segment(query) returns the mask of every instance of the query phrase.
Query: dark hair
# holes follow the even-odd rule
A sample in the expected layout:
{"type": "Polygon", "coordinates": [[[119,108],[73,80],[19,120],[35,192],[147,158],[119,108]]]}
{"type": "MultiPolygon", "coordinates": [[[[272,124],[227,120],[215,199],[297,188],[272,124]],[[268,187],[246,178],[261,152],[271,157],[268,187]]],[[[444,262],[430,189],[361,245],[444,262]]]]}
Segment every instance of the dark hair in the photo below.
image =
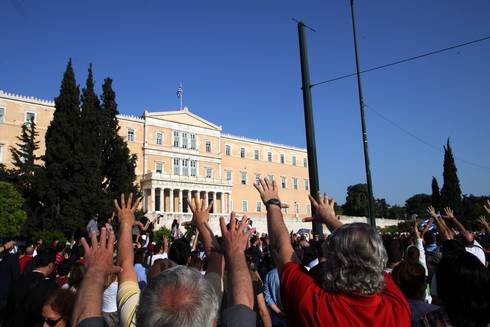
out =
{"type": "Polygon", "coordinates": [[[56,244],[56,252],[62,252],[65,248],[65,244],[61,242],[60,242],[56,244]]]}
{"type": "Polygon", "coordinates": [[[57,313],[62,317],[65,322],[67,327],[71,326],[70,322],[73,311],[75,299],[75,294],[69,290],[61,289],[57,289],[51,293],[44,303],[44,305],[48,305],[57,313]]]}
{"type": "Polygon", "coordinates": [[[71,268],[71,262],[68,260],[64,260],[60,262],[57,267],[57,274],[61,276],[68,276],[69,273],[71,268]]]}
{"type": "Polygon", "coordinates": [[[401,261],[403,256],[403,250],[400,241],[398,240],[393,239],[385,243],[386,252],[388,257],[388,261],[389,263],[393,263],[401,261]]]}
{"type": "Polygon", "coordinates": [[[419,262],[420,254],[420,252],[416,246],[411,245],[411,246],[408,247],[405,253],[405,260],[410,262],[415,263],[419,262]]]}
{"type": "Polygon", "coordinates": [[[153,253],[156,254],[160,252],[163,247],[163,244],[160,242],[158,242],[155,246],[153,250],[153,253]]]}
{"type": "Polygon", "coordinates": [[[424,241],[426,245],[435,244],[436,242],[436,238],[433,232],[431,231],[427,231],[423,236],[424,241]]]}
{"type": "Polygon", "coordinates": [[[487,269],[479,260],[476,256],[464,250],[460,251],[455,251],[445,253],[439,265],[436,273],[438,294],[444,306],[452,324],[456,326],[474,327],[479,326],[486,326],[490,321],[490,299],[488,295],[490,292],[490,284],[489,273],[487,269]]]}
{"type": "Polygon", "coordinates": [[[49,265],[50,263],[54,263],[56,258],[56,253],[50,248],[46,248],[38,252],[38,254],[34,257],[33,262],[34,260],[34,268],[45,267],[49,265]]]}
{"type": "Polygon", "coordinates": [[[69,281],[69,285],[77,289],[79,288],[85,274],[86,269],[83,263],[78,262],[74,264],[70,273],[69,281]]]}
{"type": "Polygon", "coordinates": [[[188,259],[191,253],[191,247],[187,239],[185,238],[181,238],[176,240],[175,240],[170,247],[168,255],[168,258],[173,261],[179,265],[187,265],[188,259]]]}
{"type": "Polygon", "coordinates": [[[145,253],[146,250],[144,249],[139,249],[135,251],[134,262],[134,263],[138,263],[142,264],[144,263],[145,253]]]}
{"type": "Polygon", "coordinates": [[[398,286],[407,299],[418,300],[422,300],[425,294],[426,282],[425,269],[420,263],[411,261],[403,261],[393,269],[392,276],[394,281],[398,286]]]}

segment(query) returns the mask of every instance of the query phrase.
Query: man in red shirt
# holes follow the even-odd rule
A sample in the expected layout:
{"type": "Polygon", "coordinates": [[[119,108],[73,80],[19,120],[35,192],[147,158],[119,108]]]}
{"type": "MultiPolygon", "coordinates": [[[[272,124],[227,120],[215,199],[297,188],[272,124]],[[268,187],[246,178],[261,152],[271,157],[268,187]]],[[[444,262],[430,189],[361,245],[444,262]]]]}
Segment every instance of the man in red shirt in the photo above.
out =
{"type": "Polygon", "coordinates": [[[20,257],[19,261],[20,271],[21,275],[23,273],[25,269],[29,262],[31,262],[33,258],[33,253],[34,249],[32,245],[30,245],[26,247],[24,255],[20,257]]]}
{"type": "Polygon", "coordinates": [[[280,274],[281,294],[282,303],[285,309],[288,326],[410,326],[410,308],[403,295],[388,275],[383,272],[388,258],[380,237],[372,226],[362,223],[358,223],[343,225],[337,218],[334,211],[334,199],[330,200],[325,193],[322,199],[319,192],[317,200],[309,196],[315,215],[302,221],[314,221],[323,223],[333,232],[323,246],[327,259],[322,275],[321,283],[316,283],[300,263],[290,243],[288,231],[283,220],[277,186],[274,180],[271,184],[264,178],[256,187],[267,209],[267,223],[275,261],[280,274]]]}

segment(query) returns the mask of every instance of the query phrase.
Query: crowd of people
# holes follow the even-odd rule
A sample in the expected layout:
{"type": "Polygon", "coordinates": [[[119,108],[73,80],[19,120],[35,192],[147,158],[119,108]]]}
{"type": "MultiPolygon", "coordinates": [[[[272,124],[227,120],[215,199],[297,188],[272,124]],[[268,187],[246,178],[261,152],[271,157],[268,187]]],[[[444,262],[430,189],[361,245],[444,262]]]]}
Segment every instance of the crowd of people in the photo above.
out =
{"type": "MultiPolygon", "coordinates": [[[[343,224],[334,213],[334,201],[325,194],[310,198],[314,215],[303,221],[322,223],[330,232],[329,236],[298,234],[288,230],[282,217],[282,205],[276,183],[262,178],[256,188],[267,210],[268,233],[258,234],[246,217],[237,217],[233,212],[228,219],[220,218],[221,236],[215,235],[207,223],[212,205],[196,198],[187,200],[193,219],[181,225],[190,224],[195,231],[192,237],[182,235],[180,223],[173,221],[171,235],[155,238],[153,228],[159,216],[139,222],[134,215],[141,202],[131,194],[114,201],[115,214],[102,225],[97,216],[88,223],[85,235],[68,244],[58,241],[48,245],[40,241],[17,248],[16,243],[10,240],[0,245],[0,326],[100,327],[105,326],[159,326],[247,326],[446,326],[477,327],[490,326],[490,283],[488,265],[490,227],[485,217],[479,218],[484,232],[475,233],[466,229],[455,216],[451,208],[445,208],[442,217],[430,206],[427,211],[431,218],[423,223],[416,220],[411,234],[380,234],[370,225],[362,223],[343,224]]],[[[484,208],[490,216],[490,200],[484,208]]]]}

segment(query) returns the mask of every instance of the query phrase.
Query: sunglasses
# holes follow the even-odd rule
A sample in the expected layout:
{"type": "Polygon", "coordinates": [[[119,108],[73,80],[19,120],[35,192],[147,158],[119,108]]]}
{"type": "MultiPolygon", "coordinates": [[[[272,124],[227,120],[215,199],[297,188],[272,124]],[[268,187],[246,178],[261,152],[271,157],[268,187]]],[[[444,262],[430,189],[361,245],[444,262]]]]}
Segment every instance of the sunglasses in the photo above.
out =
{"type": "Polygon", "coordinates": [[[45,318],[44,321],[48,326],[53,327],[57,325],[59,321],[60,321],[64,318],[62,317],[61,317],[56,320],[49,319],[45,318]]]}

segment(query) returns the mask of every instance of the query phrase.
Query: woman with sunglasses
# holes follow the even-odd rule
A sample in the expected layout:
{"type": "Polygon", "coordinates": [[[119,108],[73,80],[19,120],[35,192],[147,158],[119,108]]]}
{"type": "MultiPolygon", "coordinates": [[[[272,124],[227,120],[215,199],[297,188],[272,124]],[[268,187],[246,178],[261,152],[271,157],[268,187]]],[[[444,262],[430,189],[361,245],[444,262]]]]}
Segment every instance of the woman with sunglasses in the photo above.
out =
{"type": "Polygon", "coordinates": [[[73,310],[74,303],[75,297],[74,293],[68,290],[61,289],[57,289],[48,297],[43,306],[42,311],[42,316],[44,320],[43,327],[70,327],[70,321],[73,310]]]}

